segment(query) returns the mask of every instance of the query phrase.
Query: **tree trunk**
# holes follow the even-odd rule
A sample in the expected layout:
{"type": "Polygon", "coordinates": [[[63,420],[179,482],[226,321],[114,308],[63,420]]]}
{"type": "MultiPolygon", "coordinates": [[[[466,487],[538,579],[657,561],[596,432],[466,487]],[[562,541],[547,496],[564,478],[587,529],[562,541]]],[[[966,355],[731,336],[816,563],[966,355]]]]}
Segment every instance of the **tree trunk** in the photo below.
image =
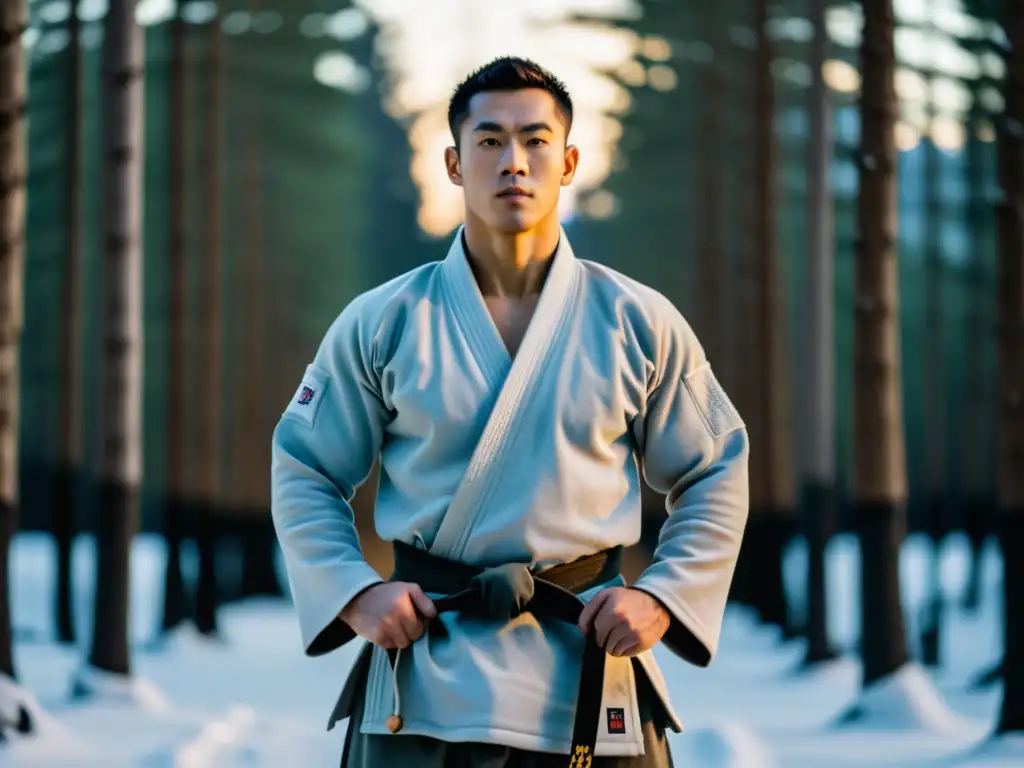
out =
{"type": "Polygon", "coordinates": [[[82,96],[80,28],[77,0],[70,2],[68,23],[67,72],[67,119],[65,131],[68,178],[65,190],[65,214],[67,246],[60,302],[60,429],[61,453],[56,475],[53,527],[57,553],[57,577],[56,626],[58,641],[67,644],[74,643],[72,572],[72,548],[77,526],[77,480],[81,473],[82,460],[82,361],[81,350],[82,306],[81,291],[82,233],[82,96]]]}
{"type": "Polygon", "coordinates": [[[216,525],[222,482],[222,356],[223,322],[221,312],[221,287],[223,254],[221,232],[222,195],[221,178],[221,17],[218,13],[207,26],[206,115],[204,150],[204,253],[201,283],[201,326],[200,347],[202,384],[201,388],[199,425],[200,435],[197,460],[200,489],[197,510],[197,545],[199,564],[196,593],[196,621],[198,630],[205,635],[216,635],[218,598],[216,525]]]}
{"type": "MultiPolygon", "coordinates": [[[[735,395],[735,373],[727,339],[730,313],[725,290],[728,280],[729,255],[725,247],[723,233],[725,186],[723,167],[723,147],[728,145],[728,136],[723,137],[723,102],[727,100],[728,43],[725,39],[725,15],[716,3],[707,3],[699,8],[699,22],[702,26],[701,37],[711,48],[711,61],[701,63],[699,129],[702,140],[697,161],[697,187],[700,191],[697,202],[698,254],[696,264],[699,292],[696,303],[696,331],[708,358],[724,387],[735,395]]],[[[641,538],[649,554],[653,555],[663,523],[665,511],[665,498],[645,485],[641,493],[644,522],[641,538]]],[[[750,604],[752,587],[755,582],[750,565],[750,555],[757,556],[756,548],[747,541],[730,589],[730,599],[750,604]]]]}
{"type": "Polygon", "coordinates": [[[723,319],[724,313],[722,298],[723,286],[724,252],[721,234],[722,226],[722,172],[721,161],[722,101],[724,44],[721,38],[723,26],[720,9],[716,3],[708,3],[700,9],[704,26],[703,38],[710,44],[713,53],[711,62],[703,64],[700,130],[702,145],[698,160],[699,186],[701,193],[698,203],[699,253],[700,257],[697,261],[700,291],[698,299],[699,325],[697,332],[709,361],[719,372],[719,377],[726,381],[722,374],[724,363],[723,319]]]}
{"type": "Polygon", "coordinates": [[[256,508],[247,511],[243,537],[241,591],[241,597],[267,596],[281,598],[284,594],[274,565],[277,548],[277,538],[273,523],[266,509],[256,508]]]}
{"type": "Polygon", "coordinates": [[[170,334],[167,364],[168,378],[166,394],[167,482],[163,511],[164,533],[167,550],[162,626],[164,632],[175,628],[186,619],[187,601],[181,565],[181,546],[185,537],[187,500],[186,453],[186,388],[187,262],[186,239],[187,132],[186,63],[187,28],[184,16],[185,0],[177,0],[175,14],[170,24],[169,118],[168,143],[170,182],[169,207],[169,323],[170,334]]]}
{"type": "MultiPolygon", "coordinates": [[[[932,543],[926,603],[922,624],[922,662],[928,666],[937,666],[940,661],[939,637],[942,613],[940,561],[940,544],[945,532],[948,477],[946,458],[945,378],[942,359],[943,346],[941,235],[942,227],[941,192],[938,148],[934,141],[935,107],[931,94],[934,81],[934,70],[930,67],[925,73],[927,85],[926,109],[928,120],[928,140],[923,143],[924,153],[923,186],[925,197],[924,312],[923,443],[925,455],[924,502],[927,531],[932,543]]],[[[928,29],[934,33],[934,26],[929,24],[928,29]]]]}
{"type": "Polygon", "coordinates": [[[898,286],[896,150],[894,132],[897,106],[894,89],[894,22],[892,0],[864,0],[864,21],[860,60],[862,78],[858,236],[856,245],[853,409],[854,465],[852,494],[861,541],[861,609],[863,682],[866,686],[896,671],[908,661],[899,577],[899,551],[905,532],[907,483],[901,392],[898,286]]]}
{"type": "Polygon", "coordinates": [[[971,89],[972,102],[968,120],[968,139],[965,164],[966,218],[971,246],[966,343],[964,359],[975,358],[981,374],[966,377],[965,444],[971,447],[963,454],[964,474],[963,524],[971,545],[972,555],[963,605],[969,611],[977,611],[981,603],[982,548],[993,523],[995,503],[991,469],[995,464],[991,447],[994,443],[994,405],[996,401],[988,373],[993,339],[995,297],[991,293],[988,276],[989,240],[987,234],[991,206],[986,194],[986,171],[983,152],[978,132],[985,113],[979,82],[973,81],[971,89]]]}
{"type": "Polygon", "coordinates": [[[802,442],[804,449],[803,461],[802,518],[808,546],[807,603],[804,631],[807,638],[806,666],[831,660],[837,656],[829,640],[827,614],[826,546],[834,532],[836,519],[835,454],[834,239],[829,173],[832,151],[831,103],[823,72],[829,46],[825,17],[825,0],[813,0],[811,14],[814,33],[812,44],[812,82],[810,90],[806,220],[806,303],[803,380],[806,389],[802,399],[807,405],[802,442]]]}
{"type": "Polygon", "coordinates": [[[1000,682],[1004,675],[1004,662],[1002,659],[990,667],[975,676],[972,680],[969,688],[974,691],[979,691],[988,689],[1000,682]]]}
{"type": "Polygon", "coordinates": [[[19,349],[23,322],[23,294],[27,153],[26,139],[27,63],[21,38],[28,22],[27,0],[4,0],[0,5],[0,673],[15,679],[12,643],[12,619],[10,609],[9,552],[18,524],[19,349]]]}
{"type": "MultiPolygon", "coordinates": [[[[721,172],[729,208],[727,226],[722,232],[727,287],[722,296],[726,318],[723,338],[727,363],[723,384],[730,388],[730,393],[751,434],[757,431],[760,422],[756,394],[759,373],[751,366],[757,342],[752,329],[756,327],[754,274],[756,261],[755,194],[751,182],[754,171],[752,146],[754,137],[753,121],[729,119],[723,122],[722,130],[726,134],[721,172]]],[[[756,544],[762,519],[763,493],[756,481],[758,476],[751,458],[750,514],[728,599],[756,610],[760,561],[764,549],[756,544]]],[[[719,71],[728,103],[741,110],[748,109],[754,98],[753,73],[756,63],[755,52],[747,43],[725,33],[722,51],[725,66],[719,71]]],[[[728,3],[729,15],[737,23],[751,29],[754,7],[748,0],[728,3]]]]}
{"type": "Polygon", "coordinates": [[[258,102],[253,102],[248,119],[250,127],[245,139],[247,181],[242,202],[245,227],[246,258],[243,269],[246,300],[242,306],[242,367],[247,383],[240,405],[244,408],[243,427],[238,433],[241,443],[239,455],[242,461],[237,479],[242,480],[241,507],[236,510],[243,528],[241,597],[261,595],[284,596],[272,563],[277,542],[269,512],[269,464],[266,447],[270,442],[272,430],[269,377],[267,348],[271,343],[270,326],[267,321],[267,271],[266,189],[263,162],[263,116],[258,102]]]}
{"type": "Polygon", "coordinates": [[[750,392],[754,398],[750,439],[761,447],[751,458],[752,514],[753,531],[748,546],[752,548],[753,599],[763,621],[780,626],[789,634],[792,630],[783,581],[783,558],[785,549],[794,532],[796,507],[786,355],[788,346],[778,238],[777,151],[775,129],[775,96],[771,67],[774,55],[769,30],[768,0],[756,0],[755,111],[754,185],[755,267],[753,272],[755,296],[754,339],[751,366],[756,378],[750,392]]]}
{"type": "Polygon", "coordinates": [[[139,525],[139,489],[142,465],[141,422],[142,388],[141,371],[142,353],[141,208],[143,39],[135,18],[135,0],[111,0],[105,20],[102,67],[104,236],[103,241],[101,388],[100,393],[101,472],[97,532],[97,572],[94,627],[89,663],[102,671],[130,674],[128,623],[131,543],[139,525]]]}
{"type": "Polygon", "coordinates": [[[997,731],[1001,733],[1024,731],[1024,4],[1006,2],[1004,27],[1009,44],[1006,50],[1005,111],[998,131],[999,179],[1003,195],[997,210],[999,218],[999,373],[1000,401],[999,512],[998,533],[1004,559],[1004,693],[997,731]]]}
{"type": "Polygon", "coordinates": [[[217,636],[219,632],[217,618],[217,610],[219,603],[217,565],[218,561],[219,515],[206,508],[199,510],[200,517],[196,532],[196,541],[198,560],[198,566],[195,611],[196,627],[198,632],[207,636],[217,636]]]}

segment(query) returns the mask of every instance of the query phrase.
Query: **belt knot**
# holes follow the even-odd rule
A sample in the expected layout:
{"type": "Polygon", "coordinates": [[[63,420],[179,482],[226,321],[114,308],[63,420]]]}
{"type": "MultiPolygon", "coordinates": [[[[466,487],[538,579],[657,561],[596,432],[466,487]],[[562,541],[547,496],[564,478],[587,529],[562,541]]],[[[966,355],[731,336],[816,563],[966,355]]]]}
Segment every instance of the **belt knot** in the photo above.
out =
{"type": "Polygon", "coordinates": [[[535,584],[532,572],[525,564],[509,563],[486,569],[472,578],[469,588],[478,594],[481,609],[489,619],[507,620],[515,617],[522,613],[534,596],[535,584]]]}

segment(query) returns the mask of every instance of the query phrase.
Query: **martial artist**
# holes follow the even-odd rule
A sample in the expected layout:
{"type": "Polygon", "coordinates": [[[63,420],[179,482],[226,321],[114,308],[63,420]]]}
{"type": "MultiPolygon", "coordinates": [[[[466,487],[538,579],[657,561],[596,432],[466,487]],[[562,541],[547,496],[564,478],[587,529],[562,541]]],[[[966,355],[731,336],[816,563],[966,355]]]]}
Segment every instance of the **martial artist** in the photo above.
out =
{"type": "MultiPolygon", "coordinates": [[[[665,733],[682,729],[651,649],[659,642],[690,663],[706,667],[714,655],[748,510],[747,437],[743,421],[715,378],[699,342],[679,311],[659,292],[604,266],[576,256],[557,216],[560,189],[571,184],[581,156],[569,142],[573,105],[564,85],[530,60],[502,57],[474,73],[455,89],[448,112],[453,144],[443,155],[449,180],[464,191],[465,217],[444,260],[421,266],[355,298],[332,323],[273,434],[272,509],[307,655],[322,655],[359,636],[365,641],[328,724],[350,717],[341,765],[352,767],[671,766],[665,733]],[[395,572],[385,581],[363,558],[349,501],[379,456],[381,469],[375,514],[376,532],[394,546],[395,572]],[[630,587],[618,573],[622,549],[639,540],[641,471],[652,488],[667,495],[667,514],[651,564],[630,587]]],[[[667,270],[679,254],[663,253],[667,270]]]]}

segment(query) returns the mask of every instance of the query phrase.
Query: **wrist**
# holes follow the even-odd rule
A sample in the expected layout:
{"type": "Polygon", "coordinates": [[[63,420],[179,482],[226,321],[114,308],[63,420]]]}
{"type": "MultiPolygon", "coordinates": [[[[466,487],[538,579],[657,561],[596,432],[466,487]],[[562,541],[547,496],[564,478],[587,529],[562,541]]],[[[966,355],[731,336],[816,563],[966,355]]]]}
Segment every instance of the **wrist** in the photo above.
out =
{"type": "Polygon", "coordinates": [[[658,611],[660,613],[666,618],[671,619],[671,613],[659,598],[641,587],[630,586],[628,588],[645,596],[658,611]]]}
{"type": "Polygon", "coordinates": [[[353,612],[357,611],[362,600],[366,595],[376,587],[380,586],[385,582],[376,582],[365,587],[354,595],[345,606],[338,614],[338,618],[347,623],[353,612]]]}

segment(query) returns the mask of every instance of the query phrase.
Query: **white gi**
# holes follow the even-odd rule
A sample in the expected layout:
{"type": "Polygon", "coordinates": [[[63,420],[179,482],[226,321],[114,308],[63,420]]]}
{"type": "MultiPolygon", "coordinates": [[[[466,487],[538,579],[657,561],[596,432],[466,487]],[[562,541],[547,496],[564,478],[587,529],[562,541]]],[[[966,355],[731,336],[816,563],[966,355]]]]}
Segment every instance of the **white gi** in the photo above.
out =
{"type": "MultiPolygon", "coordinates": [[[[273,435],[272,508],[307,653],[323,653],[313,643],[358,592],[383,579],[363,558],[348,501],[380,455],[381,469],[374,522],[379,535],[478,566],[524,561],[545,567],[640,539],[640,465],[651,488],[667,494],[668,513],[653,562],[634,585],[654,595],[703,647],[692,662],[706,665],[714,654],[748,511],[747,434],[741,418],[717,382],[689,325],[665,296],[602,265],[575,258],[564,231],[531,323],[514,360],[510,357],[484,303],[464,251],[461,229],[444,261],[427,264],[357,297],[332,324],[273,435]]],[[[569,751],[583,637],[576,628],[524,614],[504,624],[445,614],[446,638],[424,637],[404,653],[397,673],[404,731],[452,742],[487,741],[535,751],[569,751]]],[[[636,659],[608,658],[603,705],[624,709],[625,733],[599,731],[596,755],[642,755],[634,675],[647,673],[675,722],[653,654],[646,652],[636,659]]],[[[394,703],[387,654],[376,648],[368,684],[363,733],[383,733],[394,703]]]]}

